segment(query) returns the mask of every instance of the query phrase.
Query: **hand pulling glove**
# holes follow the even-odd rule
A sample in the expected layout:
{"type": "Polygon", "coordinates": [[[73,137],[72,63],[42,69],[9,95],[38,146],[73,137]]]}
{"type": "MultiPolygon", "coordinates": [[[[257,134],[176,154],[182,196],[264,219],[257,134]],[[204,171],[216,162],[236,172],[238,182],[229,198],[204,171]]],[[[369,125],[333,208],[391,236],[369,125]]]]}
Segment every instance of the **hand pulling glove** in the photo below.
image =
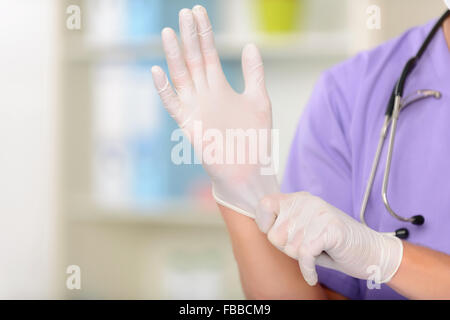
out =
{"type": "Polygon", "coordinates": [[[265,197],[260,203],[257,210],[256,221],[261,231],[267,233],[269,241],[275,246],[291,257],[297,259],[303,276],[308,284],[315,285],[318,280],[315,265],[337,270],[351,276],[361,279],[371,279],[378,283],[388,282],[394,276],[402,261],[403,247],[401,240],[397,237],[377,232],[358,222],[348,215],[317,197],[305,192],[289,194],[278,194],[265,197]]]}

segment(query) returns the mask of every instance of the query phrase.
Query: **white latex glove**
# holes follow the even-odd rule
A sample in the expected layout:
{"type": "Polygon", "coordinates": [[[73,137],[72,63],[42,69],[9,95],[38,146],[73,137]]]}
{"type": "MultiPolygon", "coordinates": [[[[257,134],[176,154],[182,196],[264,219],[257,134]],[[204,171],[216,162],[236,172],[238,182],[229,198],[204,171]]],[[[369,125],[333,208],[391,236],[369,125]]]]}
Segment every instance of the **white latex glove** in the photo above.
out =
{"type": "Polygon", "coordinates": [[[316,264],[324,267],[336,270],[360,279],[371,279],[379,283],[388,282],[393,277],[401,263],[403,252],[403,245],[399,238],[377,232],[358,222],[348,215],[317,197],[305,192],[289,194],[280,194],[268,196],[261,201],[256,214],[256,221],[261,231],[268,234],[268,239],[272,244],[291,257],[297,259],[303,276],[308,284],[315,285],[318,279],[315,267],[316,264]]]}
{"type": "Polygon", "coordinates": [[[171,86],[163,70],[156,66],[152,68],[154,83],[167,110],[190,139],[198,158],[203,160],[203,166],[211,178],[213,186],[213,193],[217,202],[243,214],[253,217],[259,200],[265,195],[278,192],[278,185],[275,174],[261,174],[265,170],[260,163],[252,163],[250,159],[259,150],[251,150],[246,143],[243,150],[230,149],[230,139],[223,143],[223,155],[214,160],[214,155],[208,152],[208,143],[218,134],[225,138],[228,129],[249,129],[266,131],[268,139],[259,141],[268,149],[267,155],[271,156],[270,131],[272,127],[271,104],[265,86],[262,60],[258,50],[254,45],[248,45],[243,49],[242,62],[246,90],[241,94],[236,93],[228,83],[222,69],[214,42],[212,28],[205,9],[197,5],[193,10],[185,9],[181,10],[179,16],[180,34],[184,50],[180,49],[175,32],[169,28],[165,28],[162,32],[163,45],[171,77],[175,90],[171,86]],[[231,151],[243,158],[245,163],[237,164],[236,157],[231,161],[220,161],[231,155],[231,151]],[[199,141],[195,141],[195,131],[200,126],[206,135],[199,141]]]}

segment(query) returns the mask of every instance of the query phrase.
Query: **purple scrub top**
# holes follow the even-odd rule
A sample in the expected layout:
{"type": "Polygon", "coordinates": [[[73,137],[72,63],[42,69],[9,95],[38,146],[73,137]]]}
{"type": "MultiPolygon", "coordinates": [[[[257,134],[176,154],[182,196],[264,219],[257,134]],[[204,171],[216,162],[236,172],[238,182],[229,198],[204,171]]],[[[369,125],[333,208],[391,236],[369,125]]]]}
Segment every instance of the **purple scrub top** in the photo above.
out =
{"type": "MultiPolygon", "coordinates": [[[[350,215],[359,221],[359,212],[366,184],[377,145],[386,107],[394,85],[406,61],[415,54],[436,21],[411,29],[401,36],[367,52],[360,53],[355,57],[328,70],[320,78],[301,117],[293,140],[282,186],[282,192],[309,191],[350,215]]],[[[404,217],[421,214],[425,217],[425,225],[419,226],[401,222],[390,216],[384,206],[381,196],[381,188],[384,171],[388,140],[385,144],[366,212],[366,221],[371,228],[384,232],[390,232],[405,226],[410,232],[409,242],[450,254],[450,53],[441,27],[416,68],[406,82],[405,97],[419,89],[439,90],[443,94],[440,100],[429,98],[415,103],[404,109],[400,114],[392,162],[388,194],[392,208],[404,217]]],[[[387,285],[382,283],[381,289],[367,289],[367,282],[318,266],[319,283],[351,299],[405,299],[387,285]]]]}

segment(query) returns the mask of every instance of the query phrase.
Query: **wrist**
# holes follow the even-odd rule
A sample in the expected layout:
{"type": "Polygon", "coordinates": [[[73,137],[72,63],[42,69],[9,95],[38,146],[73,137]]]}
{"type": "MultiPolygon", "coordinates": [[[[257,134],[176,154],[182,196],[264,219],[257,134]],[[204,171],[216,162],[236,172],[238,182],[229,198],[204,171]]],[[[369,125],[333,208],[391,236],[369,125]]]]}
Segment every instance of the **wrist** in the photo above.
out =
{"type": "Polygon", "coordinates": [[[248,178],[244,181],[232,183],[228,181],[224,182],[217,181],[213,181],[212,186],[212,194],[217,203],[239,213],[254,219],[259,201],[265,196],[279,192],[279,186],[275,175],[260,175],[259,174],[248,178]]]}
{"type": "Polygon", "coordinates": [[[403,242],[396,236],[382,234],[384,238],[385,236],[385,241],[386,245],[384,251],[385,255],[382,260],[382,262],[385,261],[385,269],[384,276],[381,283],[387,283],[391,281],[398,271],[402,262],[403,256],[403,242]]]}

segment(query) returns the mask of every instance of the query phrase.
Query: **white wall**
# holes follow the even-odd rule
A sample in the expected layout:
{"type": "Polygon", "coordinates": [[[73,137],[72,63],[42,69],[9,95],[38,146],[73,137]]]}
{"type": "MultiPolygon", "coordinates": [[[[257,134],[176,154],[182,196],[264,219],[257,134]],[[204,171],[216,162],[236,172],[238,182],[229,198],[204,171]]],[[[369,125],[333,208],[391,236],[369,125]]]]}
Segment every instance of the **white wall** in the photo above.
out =
{"type": "Polygon", "coordinates": [[[47,298],[54,297],[55,287],[53,280],[55,274],[56,252],[56,225],[57,207],[56,194],[57,172],[55,127],[56,123],[56,18],[56,0],[2,0],[0,4],[0,242],[0,298],[47,298]]]}
{"type": "Polygon", "coordinates": [[[347,0],[348,4],[349,25],[349,29],[352,34],[352,50],[355,52],[362,50],[371,48],[401,34],[409,28],[418,25],[423,24],[434,18],[438,18],[446,9],[444,2],[440,0],[347,0]],[[366,9],[372,5],[377,5],[381,10],[381,28],[370,30],[366,27],[367,16],[366,9]]]}

